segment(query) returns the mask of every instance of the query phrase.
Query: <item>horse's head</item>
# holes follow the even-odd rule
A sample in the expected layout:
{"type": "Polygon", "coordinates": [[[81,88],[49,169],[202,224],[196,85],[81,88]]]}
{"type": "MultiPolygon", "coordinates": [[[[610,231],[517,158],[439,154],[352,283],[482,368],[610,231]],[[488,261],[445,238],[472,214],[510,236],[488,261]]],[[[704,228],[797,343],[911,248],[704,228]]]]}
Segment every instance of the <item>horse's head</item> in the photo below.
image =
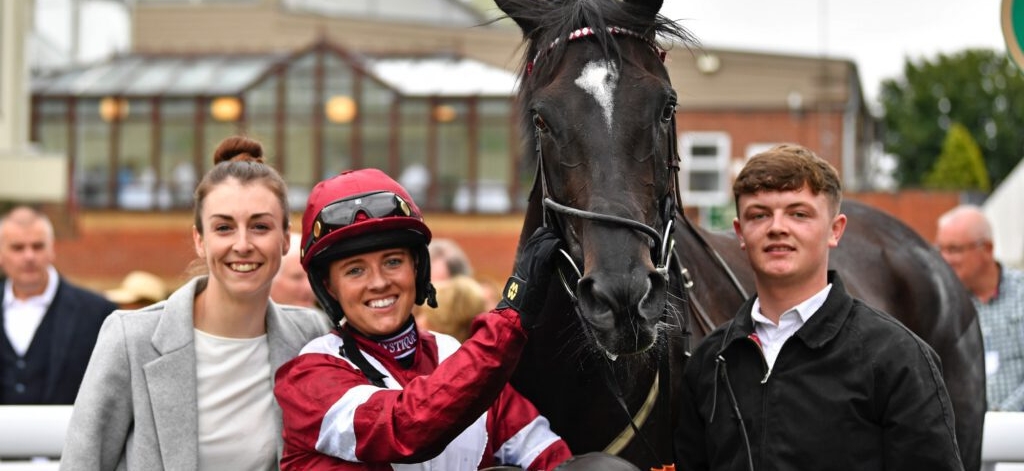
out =
{"type": "Polygon", "coordinates": [[[657,338],[657,327],[666,307],[667,271],[660,270],[667,258],[668,227],[676,212],[675,94],[662,61],[665,56],[654,41],[659,34],[689,42],[688,33],[658,14],[662,1],[575,0],[559,1],[498,0],[497,5],[519,24],[528,43],[518,97],[528,153],[537,155],[538,171],[524,230],[526,236],[541,222],[558,228],[581,275],[569,275],[583,320],[601,349],[612,355],[640,353],[652,346],[657,338]]]}

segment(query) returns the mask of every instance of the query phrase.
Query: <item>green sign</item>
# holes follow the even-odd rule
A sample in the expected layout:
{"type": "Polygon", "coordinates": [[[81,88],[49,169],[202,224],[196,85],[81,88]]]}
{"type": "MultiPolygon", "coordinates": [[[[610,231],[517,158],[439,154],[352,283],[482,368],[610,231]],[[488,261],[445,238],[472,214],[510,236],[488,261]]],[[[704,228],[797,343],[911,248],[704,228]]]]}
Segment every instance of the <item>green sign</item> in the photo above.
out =
{"type": "Polygon", "coordinates": [[[1017,66],[1024,69],[1024,0],[1002,0],[1001,17],[1002,30],[1007,48],[1007,52],[1017,66]]]}

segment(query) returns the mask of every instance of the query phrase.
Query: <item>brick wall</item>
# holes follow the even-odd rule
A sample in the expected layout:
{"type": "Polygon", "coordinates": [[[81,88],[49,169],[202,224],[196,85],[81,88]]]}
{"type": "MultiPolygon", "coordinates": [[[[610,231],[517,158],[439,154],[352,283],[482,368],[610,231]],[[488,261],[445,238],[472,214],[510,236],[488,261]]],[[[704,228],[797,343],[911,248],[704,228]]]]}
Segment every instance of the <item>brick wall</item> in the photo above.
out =
{"type": "MultiPolygon", "coordinates": [[[[58,231],[56,266],[62,274],[77,283],[99,290],[117,286],[125,274],[132,270],[145,270],[160,276],[171,287],[177,287],[187,280],[186,269],[196,257],[191,236],[191,213],[141,213],[105,212],[83,212],[74,231],[58,231]]],[[[428,215],[426,221],[436,238],[441,237],[451,238],[461,245],[473,264],[477,275],[484,280],[503,283],[511,271],[523,216],[516,214],[505,216],[492,216],[428,215]]],[[[293,219],[293,227],[300,228],[299,219],[293,219]]]]}
{"type": "Polygon", "coordinates": [[[841,171],[843,165],[838,160],[841,155],[842,115],[837,113],[807,111],[798,113],[774,110],[739,109],[735,110],[681,110],[679,114],[678,126],[681,132],[709,131],[728,133],[731,140],[731,153],[734,158],[746,158],[748,145],[756,144],[789,142],[805,145],[841,171]]]}
{"type": "Polygon", "coordinates": [[[898,193],[870,192],[845,194],[846,198],[859,201],[882,210],[895,216],[913,229],[925,240],[930,242],[934,239],[937,219],[945,212],[960,204],[961,196],[959,192],[945,191],[906,190],[898,193]]]}
{"type": "MultiPolygon", "coordinates": [[[[195,257],[191,236],[191,213],[84,212],[79,217],[74,234],[58,237],[56,265],[63,274],[74,281],[96,289],[106,289],[117,285],[125,274],[134,269],[142,269],[161,276],[172,287],[177,287],[187,279],[185,270],[195,257]]],[[[473,264],[477,277],[498,284],[503,283],[511,271],[523,218],[521,214],[502,216],[474,216],[438,214],[426,216],[426,221],[436,237],[451,238],[461,245],[473,264]]],[[[861,201],[894,215],[909,225],[926,240],[933,240],[937,216],[960,203],[959,193],[912,190],[898,193],[858,193],[845,195],[850,199],[861,201]]],[[[300,228],[298,219],[293,219],[293,227],[300,228]]]]}

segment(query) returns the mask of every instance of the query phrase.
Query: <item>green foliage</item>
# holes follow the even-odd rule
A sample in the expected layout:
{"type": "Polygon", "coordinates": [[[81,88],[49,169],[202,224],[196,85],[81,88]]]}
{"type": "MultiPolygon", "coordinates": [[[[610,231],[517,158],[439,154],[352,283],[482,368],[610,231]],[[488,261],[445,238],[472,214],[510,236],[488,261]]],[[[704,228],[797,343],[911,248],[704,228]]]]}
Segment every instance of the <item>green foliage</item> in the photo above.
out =
{"type": "Polygon", "coordinates": [[[954,123],[950,127],[942,146],[942,151],[932,169],[924,178],[924,185],[931,188],[959,190],[979,190],[987,192],[991,189],[989,176],[984,163],[981,150],[967,128],[959,123],[954,123]]]}
{"type": "Polygon", "coordinates": [[[880,99],[885,113],[884,122],[886,129],[884,143],[886,152],[897,157],[896,179],[902,187],[919,186],[934,167],[942,149],[943,138],[953,123],[962,123],[984,153],[984,164],[993,186],[997,186],[1024,156],[1024,100],[1024,74],[1003,54],[988,50],[967,50],[953,55],[940,54],[935,60],[905,61],[903,78],[883,81],[880,99]]]}

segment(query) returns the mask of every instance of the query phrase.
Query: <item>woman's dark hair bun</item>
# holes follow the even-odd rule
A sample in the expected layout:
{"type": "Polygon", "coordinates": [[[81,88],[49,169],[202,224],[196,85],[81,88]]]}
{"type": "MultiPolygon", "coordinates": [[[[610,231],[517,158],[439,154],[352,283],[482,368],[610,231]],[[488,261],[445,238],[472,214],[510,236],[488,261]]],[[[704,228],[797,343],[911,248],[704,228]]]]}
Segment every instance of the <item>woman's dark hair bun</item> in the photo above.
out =
{"type": "Polygon", "coordinates": [[[250,161],[263,163],[263,150],[261,145],[258,141],[242,136],[232,136],[222,141],[213,154],[213,161],[214,165],[224,162],[237,161],[250,161]]]}

